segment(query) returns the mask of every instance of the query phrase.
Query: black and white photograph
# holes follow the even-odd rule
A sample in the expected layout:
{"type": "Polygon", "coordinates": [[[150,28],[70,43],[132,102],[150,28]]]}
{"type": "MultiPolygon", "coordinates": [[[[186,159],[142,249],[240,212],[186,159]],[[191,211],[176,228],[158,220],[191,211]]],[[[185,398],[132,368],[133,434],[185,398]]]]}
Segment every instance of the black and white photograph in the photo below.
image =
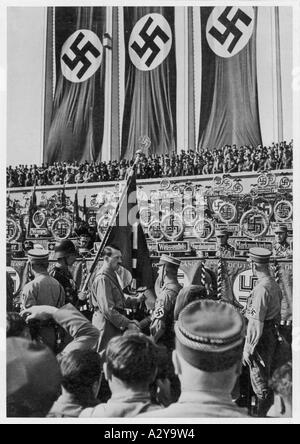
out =
{"type": "Polygon", "coordinates": [[[0,50],[0,81],[3,179],[2,188],[3,257],[3,289],[6,282],[6,298],[2,305],[1,367],[2,423],[87,423],[106,424],[103,439],[199,439],[198,423],[297,423],[299,416],[297,387],[300,341],[297,267],[297,231],[298,171],[300,64],[300,1],[261,1],[204,1],[131,3],[127,2],[7,2],[0,11],[4,40],[0,50]]]}

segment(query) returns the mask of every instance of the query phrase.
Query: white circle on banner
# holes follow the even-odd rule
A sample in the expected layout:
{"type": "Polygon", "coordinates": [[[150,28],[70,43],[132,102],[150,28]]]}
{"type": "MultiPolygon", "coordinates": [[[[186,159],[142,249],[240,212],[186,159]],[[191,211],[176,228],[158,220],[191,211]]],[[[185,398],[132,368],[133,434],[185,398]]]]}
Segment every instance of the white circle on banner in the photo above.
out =
{"type": "Polygon", "coordinates": [[[98,36],[93,31],[81,29],[77,31],[70,36],[64,44],[61,53],[61,67],[62,73],[66,79],[73,83],[80,83],[84,82],[93,76],[99,68],[101,64],[103,55],[103,46],[98,36]]]}
{"type": "Polygon", "coordinates": [[[251,269],[247,269],[249,270],[244,271],[237,275],[233,285],[233,293],[237,301],[242,305],[244,309],[247,307],[247,301],[257,282],[257,278],[253,275],[253,273],[251,269]]]}
{"type": "Polygon", "coordinates": [[[146,15],[139,20],[134,27],[129,40],[129,51],[130,59],[137,69],[144,71],[150,71],[158,67],[167,57],[171,49],[173,40],[171,27],[165,17],[160,14],[155,13],[146,15]]]}
{"type": "Polygon", "coordinates": [[[12,267],[6,267],[6,271],[10,276],[12,278],[14,285],[14,296],[17,294],[20,288],[21,282],[20,276],[18,272],[12,267]]]}
{"type": "Polygon", "coordinates": [[[206,34],[208,43],[213,52],[217,55],[223,58],[231,58],[240,52],[248,43],[253,33],[254,28],[255,16],[253,7],[215,7],[210,16],[207,23],[206,34]]]}

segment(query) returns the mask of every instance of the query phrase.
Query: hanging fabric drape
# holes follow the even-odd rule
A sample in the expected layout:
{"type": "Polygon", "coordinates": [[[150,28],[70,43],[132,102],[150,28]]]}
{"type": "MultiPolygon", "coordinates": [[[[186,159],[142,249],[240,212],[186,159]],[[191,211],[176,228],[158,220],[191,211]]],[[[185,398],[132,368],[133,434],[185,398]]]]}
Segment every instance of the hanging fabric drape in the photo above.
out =
{"type": "Polygon", "coordinates": [[[125,78],[125,105],[123,118],[122,139],[122,157],[131,159],[139,146],[141,138],[150,139],[152,153],[159,154],[166,154],[172,152],[176,147],[176,66],[174,20],[174,8],[166,7],[124,7],[124,16],[125,50],[126,55],[125,78]]]}
{"type": "Polygon", "coordinates": [[[57,84],[55,92],[51,125],[45,152],[45,161],[49,163],[60,161],[94,161],[101,160],[101,155],[104,126],[104,99],[105,77],[105,54],[102,44],[103,35],[105,31],[106,17],[106,8],[96,7],[60,7],[55,9],[55,55],[57,84]]]}
{"type": "Polygon", "coordinates": [[[209,149],[220,148],[226,144],[239,146],[248,145],[256,146],[262,143],[259,114],[258,101],[256,49],[257,8],[239,8],[227,7],[221,8],[201,7],[202,55],[202,91],[199,130],[198,149],[209,149]],[[243,46],[243,42],[248,42],[239,51],[239,45],[243,46]]]}

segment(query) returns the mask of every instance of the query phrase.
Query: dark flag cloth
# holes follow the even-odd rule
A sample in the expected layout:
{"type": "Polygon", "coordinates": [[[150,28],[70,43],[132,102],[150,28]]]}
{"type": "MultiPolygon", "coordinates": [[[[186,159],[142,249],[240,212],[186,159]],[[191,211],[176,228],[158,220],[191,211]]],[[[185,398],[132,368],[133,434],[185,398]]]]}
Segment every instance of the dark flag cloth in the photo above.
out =
{"type": "Polygon", "coordinates": [[[79,222],[79,211],[78,194],[78,188],[76,188],[76,190],[74,200],[73,209],[74,207],[73,216],[73,220],[74,226],[78,226],[77,225],[79,222]]]}
{"type": "Polygon", "coordinates": [[[33,226],[33,216],[37,210],[38,209],[37,204],[36,187],[34,186],[30,200],[29,207],[29,216],[28,233],[29,236],[30,232],[30,228],[34,227],[33,226]]]}
{"type": "Polygon", "coordinates": [[[44,161],[50,164],[59,161],[73,162],[75,160],[80,162],[101,160],[104,125],[104,94],[105,72],[105,53],[103,49],[102,42],[106,21],[106,7],[56,7],[55,12],[55,45],[56,85],[50,131],[44,154],[44,161]]]}
{"type": "Polygon", "coordinates": [[[212,149],[226,145],[234,144],[241,146],[248,144],[255,146],[262,144],[258,103],[256,50],[257,8],[249,7],[221,7],[217,8],[201,7],[202,51],[202,92],[198,147],[212,149]]]}
{"type": "Polygon", "coordinates": [[[62,190],[61,198],[61,202],[62,208],[65,208],[66,206],[66,196],[65,189],[65,185],[64,183],[62,190]]]}
{"type": "Polygon", "coordinates": [[[131,272],[133,279],[136,283],[137,287],[144,286],[150,289],[154,288],[152,268],[147,244],[144,232],[140,223],[137,199],[136,178],[135,173],[127,179],[125,198],[120,202],[120,206],[116,221],[107,240],[106,245],[113,245],[119,248],[122,253],[123,259],[123,266],[131,272]]]}
{"type": "Polygon", "coordinates": [[[122,141],[122,158],[131,159],[139,146],[139,140],[143,137],[151,140],[151,152],[157,154],[168,154],[176,148],[176,66],[174,12],[174,8],[168,7],[124,7],[124,26],[126,55],[125,78],[125,105],[123,118],[122,141]]]}
{"type": "Polygon", "coordinates": [[[87,223],[88,215],[88,211],[87,207],[86,196],[84,196],[83,205],[82,214],[83,212],[83,218],[86,223],[87,223]]]}

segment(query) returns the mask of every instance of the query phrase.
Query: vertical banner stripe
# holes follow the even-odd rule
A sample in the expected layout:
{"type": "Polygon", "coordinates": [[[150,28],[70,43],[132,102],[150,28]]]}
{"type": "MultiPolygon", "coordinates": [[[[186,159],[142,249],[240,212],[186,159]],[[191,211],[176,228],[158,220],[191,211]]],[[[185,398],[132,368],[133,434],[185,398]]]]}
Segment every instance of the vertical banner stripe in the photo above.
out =
{"type": "Polygon", "coordinates": [[[278,140],[281,141],[283,140],[283,113],[282,90],[282,83],[281,60],[281,55],[280,32],[280,26],[279,7],[275,7],[275,29],[276,51],[276,69],[277,91],[277,106],[278,114],[277,112],[278,118],[278,140]]]}
{"type": "Polygon", "coordinates": [[[119,32],[119,7],[112,7],[112,39],[111,43],[112,59],[112,82],[111,101],[112,105],[111,112],[111,159],[116,160],[120,159],[120,90],[119,74],[120,70],[119,68],[120,60],[119,32]]]}
{"type": "Polygon", "coordinates": [[[53,102],[55,91],[55,76],[56,78],[55,69],[55,41],[54,37],[55,33],[55,8],[49,7],[47,10],[47,25],[46,48],[45,73],[45,78],[44,82],[45,86],[44,99],[44,125],[43,156],[43,160],[45,157],[45,147],[47,142],[51,124],[51,118],[53,107],[53,102]]]}
{"type": "Polygon", "coordinates": [[[126,60],[125,53],[125,46],[124,23],[124,7],[118,7],[118,13],[119,21],[118,25],[119,33],[118,31],[119,47],[119,129],[120,129],[119,133],[120,141],[119,140],[120,150],[121,150],[122,137],[123,125],[123,120],[125,101],[125,64],[126,60]]]}
{"type": "Polygon", "coordinates": [[[273,30],[272,23],[272,8],[258,8],[257,29],[257,66],[258,88],[258,99],[261,122],[262,138],[264,145],[270,144],[275,140],[277,132],[277,125],[275,104],[276,100],[276,90],[274,82],[274,53],[275,49],[272,43],[272,34],[273,30]]]}
{"type": "MultiPolygon", "coordinates": [[[[111,132],[113,115],[112,114],[112,96],[113,68],[112,53],[111,44],[110,40],[106,37],[104,37],[103,42],[105,49],[104,49],[106,57],[105,64],[105,81],[104,104],[104,123],[103,140],[103,144],[104,148],[101,155],[101,160],[107,162],[112,159],[112,142],[111,138],[112,134],[111,132]]],[[[106,32],[110,37],[112,34],[112,7],[106,7],[106,32]]]]}
{"type": "Polygon", "coordinates": [[[194,81],[195,95],[194,99],[195,103],[195,126],[196,124],[195,133],[195,137],[197,142],[199,138],[199,125],[196,123],[200,122],[200,109],[201,105],[202,83],[202,66],[201,47],[202,43],[201,26],[200,7],[193,7],[193,13],[194,35],[194,81]]]}
{"type": "Polygon", "coordinates": [[[187,132],[188,120],[188,100],[187,87],[188,89],[187,70],[188,65],[187,60],[187,24],[186,7],[177,7],[175,10],[175,28],[176,50],[177,87],[176,92],[177,118],[177,147],[178,155],[188,142],[187,132]]]}
{"type": "Polygon", "coordinates": [[[187,28],[188,32],[188,145],[189,149],[194,151],[196,147],[195,132],[195,82],[194,59],[194,23],[193,10],[192,6],[187,8],[188,16],[188,24],[187,28]]]}

